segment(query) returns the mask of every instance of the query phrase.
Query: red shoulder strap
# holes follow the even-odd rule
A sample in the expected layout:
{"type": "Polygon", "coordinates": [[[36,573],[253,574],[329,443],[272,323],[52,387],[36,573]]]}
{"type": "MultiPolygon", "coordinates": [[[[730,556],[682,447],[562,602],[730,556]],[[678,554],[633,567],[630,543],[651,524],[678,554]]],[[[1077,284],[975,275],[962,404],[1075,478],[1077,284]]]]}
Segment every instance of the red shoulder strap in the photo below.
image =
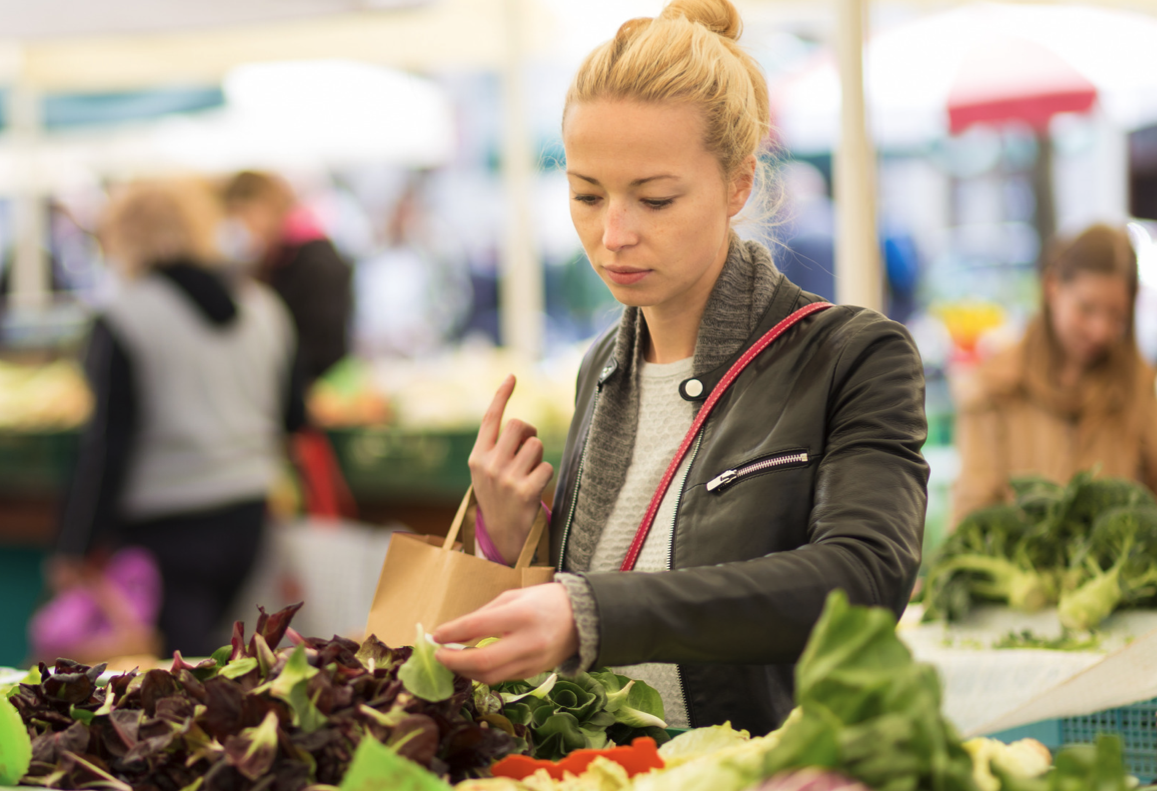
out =
{"type": "Polygon", "coordinates": [[[723,395],[748,365],[785,332],[804,318],[833,306],[830,302],[816,302],[800,308],[778,323],[765,334],[734,363],[711,393],[697,415],[659,484],[620,569],[622,571],[633,571],[661,504],[673,479],[700,430],[723,395]]]}

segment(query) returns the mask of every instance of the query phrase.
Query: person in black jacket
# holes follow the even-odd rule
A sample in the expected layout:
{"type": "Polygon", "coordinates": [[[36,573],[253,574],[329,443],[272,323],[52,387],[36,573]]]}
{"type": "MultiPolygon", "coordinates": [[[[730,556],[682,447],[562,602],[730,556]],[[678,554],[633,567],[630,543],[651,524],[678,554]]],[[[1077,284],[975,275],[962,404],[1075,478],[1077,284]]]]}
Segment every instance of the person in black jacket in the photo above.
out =
{"type": "Polygon", "coordinates": [[[257,276],[272,287],[286,303],[297,331],[304,378],[308,385],[349,352],[348,331],[352,313],[351,270],[308,212],[297,204],[291,189],[281,178],[264,173],[245,171],[234,176],[224,188],[224,200],[228,214],[243,224],[253,244],[250,252],[257,265],[257,276]]]}
{"type": "MultiPolygon", "coordinates": [[[[765,246],[738,238],[730,224],[750,200],[762,209],[760,149],[769,132],[768,88],[756,62],[737,45],[740,17],[728,0],[673,0],[656,19],[632,19],[584,61],[568,93],[562,124],[573,221],[592,266],[624,308],[620,322],[590,348],[578,375],[575,412],[559,472],[549,529],[556,582],[504,594],[485,607],[435,630],[435,641],[464,643],[495,635],[500,641],[469,652],[440,648],[437,657],[453,670],[489,684],[558,667],[564,673],[606,664],[654,686],[663,698],[668,725],[697,727],[725,722],[761,734],[780,726],[793,705],[793,670],[831,590],[843,589],[853,603],[904,610],[919,567],[928,470],[920,451],[926,436],[923,369],[916,348],[904,327],[865,307],[824,306],[777,271],[765,246]],[[779,323],[804,308],[818,310],[785,331],[730,382],[724,375],[779,323]],[[702,425],[695,423],[708,398],[723,394],[702,425]],[[649,533],[635,532],[656,509],[649,533]]],[[[503,384],[482,424],[469,464],[480,509],[478,548],[490,558],[511,563],[524,542],[552,473],[534,428],[516,419],[500,426],[514,380],[503,384]]]]}
{"type": "Polygon", "coordinates": [[[305,423],[304,397],[294,361],[296,342],[288,311],[269,288],[248,278],[227,279],[215,265],[216,203],[208,189],[192,183],[149,182],[127,185],[114,194],[102,224],[102,245],[121,276],[120,286],[94,322],[83,362],[94,397],[94,411],[83,433],[77,466],[65,500],[55,554],[49,564],[49,576],[57,590],[82,582],[91,571],[85,559],[122,544],[145,547],[156,557],[162,576],[163,598],[159,619],[167,650],[200,657],[214,651],[213,632],[256,561],[264,528],[267,495],[284,460],[284,438],[305,423]]]}

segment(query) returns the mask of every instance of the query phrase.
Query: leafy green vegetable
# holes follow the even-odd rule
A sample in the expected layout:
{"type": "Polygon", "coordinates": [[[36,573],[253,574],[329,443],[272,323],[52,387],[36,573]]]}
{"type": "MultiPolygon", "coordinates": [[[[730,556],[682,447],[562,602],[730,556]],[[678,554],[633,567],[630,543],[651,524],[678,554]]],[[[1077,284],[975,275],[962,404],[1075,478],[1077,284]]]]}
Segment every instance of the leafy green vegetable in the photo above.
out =
{"type": "MultiPolygon", "coordinates": [[[[362,646],[338,636],[330,640],[302,637],[288,627],[294,607],[259,618],[253,636],[246,641],[242,624],[236,624],[231,645],[194,667],[177,655],[171,669],[114,675],[104,687],[95,683],[103,670],[59,659],[53,668],[42,665],[15,688],[10,699],[21,733],[31,736],[32,759],[21,783],[61,789],[209,791],[336,791],[359,744],[375,740],[389,744],[393,753],[423,768],[429,778],[445,777],[458,780],[483,774],[494,761],[526,747],[527,729],[502,720],[501,714],[476,710],[469,680],[452,677],[452,695],[434,703],[409,693],[397,674],[413,651],[407,647],[390,649],[371,637],[362,646]],[[275,648],[286,634],[295,646],[275,648]]],[[[14,742],[0,735],[0,763],[14,742]]]]}
{"type": "Polygon", "coordinates": [[[365,738],[360,743],[348,770],[340,786],[340,791],[451,791],[449,785],[417,764],[413,763],[373,738],[365,738]]]}
{"type": "Polygon", "coordinates": [[[1088,651],[1098,649],[1101,644],[1101,639],[1095,634],[1076,634],[1066,628],[1058,637],[1052,638],[1041,637],[1028,630],[1023,630],[1019,632],[1010,632],[995,642],[991,646],[996,649],[1040,649],[1064,651],[1088,651]]]}
{"type": "Polygon", "coordinates": [[[242,729],[239,734],[228,737],[224,746],[228,762],[237,768],[240,773],[251,780],[258,780],[268,772],[277,756],[278,746],[278,717],[274,711],[268,711],[261,724],[255,727],[242,729]]]}
{"type": "Polygon", "coordinates": [[[887,609],[849,606],[845,593],[838,590],[831,593],[796,670],[798,718],[783,727],[778,747],[769,753],[763,769],[765,778],[786,770],[814,766],[835,769],[879,791],[932,788],[942,791],[974,791],[971,760],[951,724],[941,716],[940,684],[933,667],[914,662],[908,650],[895,635],[895,618],[887,609]]]}
{"type": "Polygon", "coordinates": [[[399,669],[398,676],[412,694],[427,701],[434,702],[445,700],[454,694],[454,673],[437,661],[435,657],[436,647],[426,639],[426,633],[419,623],[412,654],[399,669]]]}
{"type": "Polygon", "coordinates": [[[778,732],[754,739],[739,741],[709,754],[670,764],[667,770],[635,776],[633,791],[747,791],[768,776],[764,773],[764,765],[771,752],[778,749],[779,739],[778,732]]]}
{"type": "Polygon", "coordinates": [[[609,743],[628,744],[637,736],[651,736],[659,745],[669,740],[663,720],[663,703],[656,690],[640,681],[635,681],[607,670],[596,670],[561,679],[541,674],[530,679],[506,682],[494,686],[492,691],[504,701],[503,714],[512,724],[525,726],[531,734],[531,754],[539,758],[557,760],[571,750],[579,748],[601,749],[609,743]]]}
{"type": "Polygon", "coordinates": [[[929,565],[922,595],[926,620],[963,618],[976,600],[997,601],[1029,613],[1058,602],[1061,622],[1075,631],[1092,629],[1118,607],[1157,601],[1157,574],[1153,549],[1157,542],[1157,497],[1136,481],[1110,477],[1098,478],[1091,471],[1078,472],[1064,488],[1037,476],[1012,480],[1015,501],[985,508],[968,515],[944,543],[929,565]]]}
{"type": "Polygon", "coordinates": [[[316,667],[309,666],[304,647],[300,645],[292,650],[284,667],[278,675],[270,681],[256,688],[253,693],[259,694],[265,692],[288,703],[293,713],[293,724],[308,734],[322,727],[325,719],[316,706],[309,693],[309,680],[319,673],[316,667]]]}
{"type": "Polygon", "coordinates": [[[1012,775],[995,762],[992,767],[993,774],[1000,780],[1001,791],[1125,791],[1131,788],[1130,782],[1124,770],[1122,746],[1117,736],[1101,735],[1094,745],[1073,745],[1063,748],[1055,758],[1053,769],[1043,777],[1024,778],[1012,775]]]}
{"type": "Polygon", "coordinates": [[[635,728],[666,728],[667,724],[663,721],[664,711],[663,701],[657,691],[644,683],[607,671],[591,673],[591,677],[602,683],[607,692],[606,710],[614,715],[616,722],[635,728]]]}
{"type": "Polygon", "coordinates": [[[228,662],[218,673],[220,676],[231,679],[235,679],[247,675],[259,667],[257,658],[245,657],[228,662]]]}
{"type": "Polygon", "coordinates": [[[1018,609],[1034,612],[1055,601],[1055,586],[1051,579],[1034,568],[1032,560],[1038,549],[1023,511],[1015,505],[996,505],[975,512],[962,521],[938,552],[928,571],[925,587],[926,619],[944,617],[954,621],[968,613],[974,598],[1006,602],[1018,609]]]}
{"type": "Polygon", "coordinates": [[[551,691],[558,680],[558,673],[551,673],[542,684],[537,687],[518,694],[509,693],[505,694],[498,693],[499,702],[504,705],[516,702],[527,696],[533,696],[540,699],[544,699],[551,691]]]}
{"type": "Polygon", "coordinates": [[[705,727],[692,729],[676,736],[660,748],[659,752],[666,765],[671,766],[739,744],[746,742],[750,739],[749,731],[733,729],[729,721],[722,725],[705,727]]]}
{"type": "Polygon", "coordinates": [[[1121,604],[1141,603],[1151,599],[1157,591],[1157,567],[1154,549],[1157,545],[1157,508],[1126,506],[1109,510],[1097,520],[1085,545],[1072,560],[1070,579],[1080,581],[1079,587],[1062,593],[1058,609],[1061,624],[1070,629],[1083,630],[1093,629],[1121,604]]]}
{"type": "Polygon", "coordinates": [[[28,771],[32,757],[32,746],[28,732],[18,712],[6,698],[0,697],[0,786],[14,786],[28,771]]]}

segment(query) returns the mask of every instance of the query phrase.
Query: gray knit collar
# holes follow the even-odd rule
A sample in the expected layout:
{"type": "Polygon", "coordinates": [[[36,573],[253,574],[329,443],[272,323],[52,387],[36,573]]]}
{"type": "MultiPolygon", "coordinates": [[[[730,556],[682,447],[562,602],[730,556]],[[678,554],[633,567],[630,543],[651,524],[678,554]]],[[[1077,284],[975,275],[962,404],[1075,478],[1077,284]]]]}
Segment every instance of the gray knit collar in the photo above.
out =
{"type": "MultiPolygon", "coordinates": [[[[616,501],[633,454],[638,414],[638,377],[647,340],[645,319],[640,308],[627,307],[620,318],[614,353],[618,369],[604,382],[586,443],[587,457],[566,552],[566,569],[574,571],[586,571],[603,528],[616,501]]],[[[728,256],[706,306],[698,334],[693,365],[694,376],[704,376],[724,364],[747,343],[771,303],[783,275],[777,270],[766,247],[755,241],[744,241],[732,232],[728,256]]]]}
{"type": "MultiPolygon", "coordinates": [[[[696,376],[701,376],[717,368],[739,351],[751,336],[771,302],[776,288],[783,277],[774,264],[767,248],[762,243],[741,239],[732,231],[727,259],[705,308],[696,343],[693,371],[696,376]]],[[[625,307],[619,324],[614,354],[620,373],[631,375],[643,359],[647,338],[647,329],[641,308],[625,307]]]]}

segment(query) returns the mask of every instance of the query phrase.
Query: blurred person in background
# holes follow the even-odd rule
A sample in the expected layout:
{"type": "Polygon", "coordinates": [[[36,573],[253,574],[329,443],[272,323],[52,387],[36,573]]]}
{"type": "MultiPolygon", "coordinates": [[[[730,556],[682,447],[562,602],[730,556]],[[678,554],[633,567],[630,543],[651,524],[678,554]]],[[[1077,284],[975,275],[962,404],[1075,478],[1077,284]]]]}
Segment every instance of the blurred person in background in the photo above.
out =
{"type": "Polygon", "coordinates": [[[352,313],[351,268],[341,257],[312,214],[297,202],[290,186],[278,176],[245,170],[235,176],[224,187],[224,202],[229,216],[239,222],[248,236],[245,257],[256,264],[256,276],[271,286],[286,303],[295,326],[300,347],[300,358],[306,383],[311,383],[348,353],[348,334],[352,313]]]}
{"type": "Polygon", "coordinates": [[[962,467],[954,492],[953,524],[975,509],[1011,498],[1009,476],[1038,474],[1063,485],[1078,471],[1099,467],[1100,474],[1136,479],[1153,489],[1157,488],[1157,397],[1154,392],[1154,372],[1141,358],[1134,338],[1134,316],[1138,282],[1137,258],[1125,229],[1097,224],[1059,245],[1041,260],[1042,310],[1018,343],[994,356],[954,384],[958,407],[957,434],[962,467]]]}
{"type": "Polygon", "coordinates": [[[203,656],[219,647],[210,643],[213,631],[254,565],[262,539],[267,496],[283,458],[283,438],[304,424],[304,406],[299,378],[294,376],[295,336],[289,313],[271,289],[246,277],[228,280],[218,271],[214,235],[219,214],[211,192],[192,182],[132,183],[113,196],[102,222],[101,239],[107,257],[122,279],[121,287],[94,323],[83,363],[94,394],[94,413],[84,432],[78,464],[64,505],[56,555],[49,561],[49,579],[59,592],[83,583],[94,571],[86,560],[121,544],[143,547],[154,555],[161,571],[163,594],[159,623],[168,650],[203,656]]]}
{"type": "Polygon", "coordinates": [[[357,268],[357,348],[370,356],[397,356],[420,357],[445,347],[465,323],[469,315],[473,294],[465,253],[455,245],[453,231],[437,224],[423,197],[426,174],[418,173],[410,179],[386,219],[382,247],[359,261],[357,268]]]}

